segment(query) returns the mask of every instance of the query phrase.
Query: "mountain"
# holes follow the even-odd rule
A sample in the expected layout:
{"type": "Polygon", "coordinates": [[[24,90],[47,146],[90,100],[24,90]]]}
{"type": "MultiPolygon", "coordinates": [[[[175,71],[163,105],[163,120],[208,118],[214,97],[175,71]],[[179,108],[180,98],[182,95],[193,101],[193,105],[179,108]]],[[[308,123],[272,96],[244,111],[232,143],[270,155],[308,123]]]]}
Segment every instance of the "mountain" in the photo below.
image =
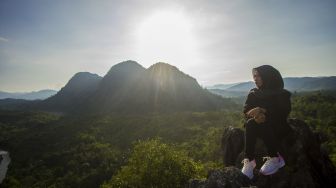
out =
{"type": "Polygon", "coordinates": [[[153,108],[150,110],[159,111],[164,111],[168,109],[195,110],[212,110],[231,105],[230,102],[218,96],[213,95],[205,89],[202,88],[198,83],[196,79],[182,72],[177,68],[168,64],[164,63],[156,63],[147,69],[146,73],[146,77],[143,82],[143,87],[138,88],[139,93],[146,93],[144,101],[148,101],[148,107],[153,108]]]}
{"type": "Polygon", "coordinates": [[[241,82],[237,83],[225,84],[217,84],[212,86],[208,86],[205,88],[210,89],[219,89],[224,90],[236,85],[240,84],[241,82]]]}
{"type": "Polygon", "coordinates": [[[221,96],[232,98],[236,97],[240,97],[247,96],[248,92],[249,91],[232,91],[224,89],[208,89],[210,92],[221,96]]]}
{"type": "Polygon", "coordinates": [[[326,90],[336,90],[336,76],[331,76],[329,77],[301,77],[303,78],[292,77],[286,78],[284,79],[285,87],[292,91],[299,91],[297,92],[303,91],[307,91],[326,90]]]}
{"type": "Polygon", "coordinates": [[[4,92],[0,91],[0,99],[4,99],[8,98],[15,99],[35,100],[40,99],[45,99],[57,93],[57,91],[53,90],[46,89],[46,90],[35,91],[31,92],[16,92],[12,93],[8,92],[4,92]]]}
{"type": "Polygon", "coordinates": [[[165,63],[157,63],[151,66],[147,69],[143,68],[141,65],[134,61],[126,61],[113,66],[110,70],[103,78],[95,94],[90,99],[89,103],[85,108],[92,112],[118,112],[127,113],[132,112],[136,113],[143,112],[157,112],[180,111],[197,111],[212,110],[222,108],[230,108],[234,106],[232,102],[212,94],[200,86],[195,79],[179,70],[175,67],[165,63]]]}
{"type": "MultiPolygon", "coordinates": [[[[336,76],[332,76],[328,77],[290,77],[284,78],[284,82],[285,88],[286,89],[292,92],[305,92],[309,91],[328,90],[336,90],[336,76]]],[[[238,97],[245,96],[248,92],[251,89],[255,87],[255,86],[254,82],[248,81],[249,82],[244,82],[235,84],[232,86],[225,89],[221,89],[221,87],[216,87],[216,85],[207,87],[211,93],[219,94],[225,97],[238,97]]]]}
{"type": "Polygon", "coordinates": [[[129,101],[129,95],[136,96],[134,90],[139,80],[142,76],[146,69],[136,62],[129,60],[117,64],[111,67],[107,74],[103,77],[96,90],[93,94],[88,101],[85,106],[86,111],[97,112],[116,111],[122,108],[126,107],[125,101],[129,101]]]}
{"type": "Polygon", "coordinates": [[[146,69],[135,61],[128,60],[117,64],[111,67],[105,76],[101,77],[96,74],[85,72],[76,73],[63,88],[56,94],[44,100],[30,103],[25,101],[0,101],[0,106],[10,107],[12,103],[16,107],[20,107],[20,110],[40,110],[61,113],[126,113],[124,114],[135,113],[168,112],[185,111],[205,111],[223,109],[232,109],[238,107],[233,101],[211,93],[199,85],[196,79],[184,73],[177,68],[166,63],[157,63],[146,69]]]}
{"type": "Polygon", "coordinates": [[[96,74],[94,74],[87,72],[80,72],[75,74],[61,90],[55,95],[37,104],[34,108],[45,110],[45,109],[50,110],[48,109],[65,112],[69,111],[78,110],[78,106],[82,105],[95,91],[102,78],[96,74]]]}

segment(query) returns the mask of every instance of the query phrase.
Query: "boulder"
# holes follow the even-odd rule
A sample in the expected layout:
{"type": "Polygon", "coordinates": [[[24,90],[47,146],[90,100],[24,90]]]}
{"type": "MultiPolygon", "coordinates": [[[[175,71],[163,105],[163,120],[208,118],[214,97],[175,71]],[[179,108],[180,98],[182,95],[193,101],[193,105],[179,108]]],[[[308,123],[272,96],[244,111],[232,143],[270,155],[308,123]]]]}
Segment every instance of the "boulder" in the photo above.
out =
{"type": "Polygon", "coordinates": [[[244,131],[237,128],[229,127],[225,129],[222,138],[223,162],[225,166],[221,169],[214,170],[209,173],[206,180],[191,180],[188,188],[212,188],[257,187],[262,188],[299,187],[336,187],[336,172],[335,167],[329,158],[326,152],[321,149],[321,136],[317,133],[313,133],[306,123],[298,119],[289,119],[288,122],[291,128],[290,132],[282,139],[280,152],[286,161],[286,166],[282,168],[276,173],[267,177],[258,172],[263,163],[262,157],[267,155],[265,146],[260,139],[256,145],[256,158],[257,166],[254,172],[254,178],[251,180],[242,174],[240,170],[242,166],[244,143],[244,131]]]}
{"type": "Polygon", "coordinates": [[[208,173],[208,175],[207,180],[191,180],[189,186],[191,188],[197,187],[198,188],[221,188],[232,187],[232,188],[236,187],[240,187],[249,186],[250,182],[249,178],[242,174],[238,168],[234,167],[227,167],[221,170],[213,170],[208,173]]]}

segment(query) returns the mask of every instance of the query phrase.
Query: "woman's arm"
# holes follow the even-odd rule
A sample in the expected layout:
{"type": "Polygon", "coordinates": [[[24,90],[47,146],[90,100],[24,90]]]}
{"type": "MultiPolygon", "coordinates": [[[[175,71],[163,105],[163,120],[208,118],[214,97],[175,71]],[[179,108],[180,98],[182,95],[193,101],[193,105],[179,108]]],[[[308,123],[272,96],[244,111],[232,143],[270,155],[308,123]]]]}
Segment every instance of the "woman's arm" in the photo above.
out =
{"type": "Polygon", "coordinates": [[[263,108],[257,106],[257,101],[256,97],[253,92],[253,88],[249,93],[246,100],[243,111],[246,120],[253,118],[257,121],[260,122],[264,122],[265,120],[265,116],[266,110],[263,108]]]}
{"type": "Polygon", "coordinates": [[[252,90],[251,90],[248,95],[243,108],[243,112],[245,116],[246,121],[247,119],[251,118],[249,113],[248,112],[254,108],[256,107],[256,98],[253,93],[252,90]]]}

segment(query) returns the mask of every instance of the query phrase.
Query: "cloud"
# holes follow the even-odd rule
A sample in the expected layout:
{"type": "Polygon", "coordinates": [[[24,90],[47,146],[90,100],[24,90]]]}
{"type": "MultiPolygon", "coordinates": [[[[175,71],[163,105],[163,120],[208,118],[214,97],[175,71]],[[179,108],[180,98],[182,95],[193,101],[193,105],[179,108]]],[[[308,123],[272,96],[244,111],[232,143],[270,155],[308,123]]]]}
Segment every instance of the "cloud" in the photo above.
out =
{"type": "Polygon", "coordinates": [[[0,37],[0,42],[8,42],[9,40],[9,39],[2,37],[0,37]]]}

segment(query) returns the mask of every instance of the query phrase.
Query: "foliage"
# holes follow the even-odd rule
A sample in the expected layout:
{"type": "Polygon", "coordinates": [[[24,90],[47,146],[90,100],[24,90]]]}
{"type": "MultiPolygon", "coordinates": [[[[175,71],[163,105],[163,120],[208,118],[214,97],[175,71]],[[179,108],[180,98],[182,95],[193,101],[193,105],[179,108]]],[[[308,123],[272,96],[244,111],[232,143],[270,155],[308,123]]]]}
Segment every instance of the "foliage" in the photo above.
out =
{"type": "Polygon", "coordinates": [[[135,144],[133,151],[128,161],[127,165],[122,167],[120,171],[114,176],[110,182],[103,185],[104,188],[111,187],[137,187],[141,188],[154,187],[185,187],[190,178],[199,178],[202,170],[202,165],[194,161],[184,152],[176,149],[174,146],[163,143],[158,138],[146,141],[140,141],[135,144]]]}
{"type": "Polygon", "coordinates": [[[336,94],[333,92],[327,92],[317,91],[319,92],[308,93],[304,93],[294,94],[292,100],[292,110],[291,117],[302,119],[316,132],[318,132],[320,138],[322,143],[322,149],[326,150],[335,166],[336,164],[336,94]]]}
{"type": "Polygon", "coordinates": [[[220,147],[220,138],[224,127],[229,125],[234,126],[240,126],[241,112],[218,111],[212,112],[184,112],[164,114],[136,115],[117,115],[61,116],[39,112],[28,112],[24,113],[1,111],[0,117],[12,116],[10,121],[6,118],[0,118],[0,148],[10,152],[12,160],[6,181],[8,185],[24,185],[30,187],[97,187],[108,180],[126,164],[132,151],[132,143],[137,140],[145,140],[160,137],[168,145],[172,145],[177,150],[195,161],[199,161],[204,164],[203,175],[212,167],[220,166],[221,162],[220,147]],[[33,121],[28,119],[37,119],[33,121]]]}
{"type": "MultiPolygon", "coordinates": [[[[147,185],[151,186],[158,182],[167,187],[168,183],[176,183],[173,187],[183,187],[188,177],[204,177],[208,170],[222,166],[221,139],[224,128],[228,126],[242,127],[244,119],[240,111],[230,111],[188,112],[160,113],[141,115],[118,115],[114,114],[96,115],[79,115],[64,116],[40,112],[0,111],[0,148],[9,152],[12,159],[5,182],[0,186],[9,187],[99,187],[105,182],[104,187],[117,185],[126,187],[132,185],[143,186],[147,185]],[[175,168],[167,171],[167,165],[175,168]],[[134,175],[135,171],[141,174],[134,175]],[[170,182],[165,177],[170,177],[170,182]]],[[[292,97],[292,108],[291,117],[304,120],[314,130],[321,140],[323,150],[328,153],[335,165],[336,163],[336,93],[315,92],[313,93],[294,93],[292,97]]]]}

